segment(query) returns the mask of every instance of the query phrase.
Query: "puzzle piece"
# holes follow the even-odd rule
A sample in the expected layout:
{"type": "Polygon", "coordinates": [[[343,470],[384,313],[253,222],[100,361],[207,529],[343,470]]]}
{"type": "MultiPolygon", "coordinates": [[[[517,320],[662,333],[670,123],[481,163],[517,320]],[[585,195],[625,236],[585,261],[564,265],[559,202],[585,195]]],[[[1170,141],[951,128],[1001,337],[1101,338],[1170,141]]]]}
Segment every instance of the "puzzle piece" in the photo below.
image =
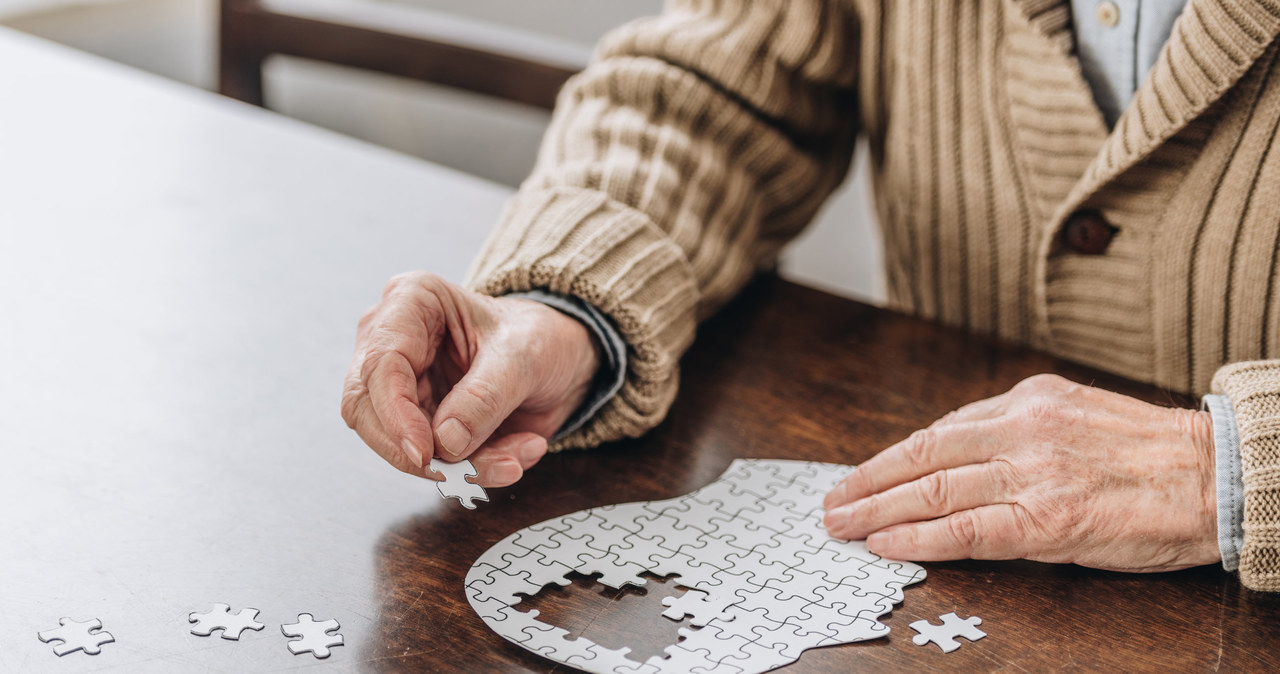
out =
{"type": "Polygon", "coordinates": [[[466,477],[476,477],[478,472],[469,460],[464,460],[454,463],[445,462],[434,457],[429,464],[431,470],[444,476],[444,480],[436,482],[437,489],[443,498],[456,498],[466,509],[475,509],[475,501],[489,501],[484,488],[467,480],[466,477]]]}
{"type": "Polygon", "coordinates": [[[259,610],[255,608],[245,608],[231,614],[229,605],[222,603],[216,603],[211,611],[204,613],[193,612],[188,615],[189,622],[196,625],[190,629],[192,634],[199,636],[211,636],[214,631],[222,631],[221,638],[231,640],[238,640],[245,629],[259,631],[264,629],[265,625],[256,621],[259,610]]]}
{"type": "Polygon", "coordinates": [[[643,586],[645,582],[639,575],[648,569],[644,565],[622,559],[618,553],[601,554],[595,550],[579,554],[576,570],[585,575],[600,574],[599,583],[615,589],[620,589],[625,585],[643,586]]]}
{"type": "Polygon", "coordinates": [[[665,597],[662,603],[669,608],[663,611],[662,615],[673,620],[682,620],[686,615],[691,617],[690,624],[697,627],[702,627],[708,624],[711,620],[716,619],[726,622],[732,620],[735,616],[725,611],[730,605],[741,601],[735,596],[718,595],[717,600],[710,600],[707,592],[689,588],[684,594],[678,597],[665,597]]]}
{"type": "Polygon", "coordinates": [[[823,525],[822,497],[848,473],[849,466],[799,461],[736,460],[716,482],[685,496],[661,501],[610,505],[566,515],[517,532],[494,545],[476,561],[465,580],[467,598],[483,621],[504,638],[554,661],[599,674],[754,674],[795,662],[805,649],[882,637],[889,629],[877,620],[903,599],[903,587],[924,579],[924,569],[914,564],[885,560],[867,550],[863,543],[831,539],[823,525]],[[549,582],[565,583],[569,568],[586,575],[601,574],[600,582],[611,587],[644,583],[643,572],[662,577],[674,576],[685,594],[664,599],[664,617],[685,620],[702,629],[679,629],[682,640],[642,663],[627,657],[628,650],[605,650],[584,637],[569,640],[567,632],[512,608],[526,594],[534,594],[549,582]]]}
{"type": "Polygon", "coordinates": [[[976,616],[961,620],[954,612],[940,616],[943,622],[941,626],[935,625],[926,620],[921,620],[910,623],[910,627],[920,633],[913,637],[913,642],[919,646],[925,645],[931,641],[938,645],[944,653],[949,653],[959,648],[960,644],[954,637],[963,637],[972,642],[981,639],[987,635],[976,626],[982,623],[982,619],[976,616]]]}
{"type": "Polygon", "coordinates": [[[281,625],[281,632],[288,637],[300,637],[291,640],[286,644],[291,654],[298,655],[310,651],[316,658],[321,659],[329,657],[331,653],[330,648],[343,645],[345,640],[341,634],[328,634],[339,629],[340,625],[337,620],[331,619],[323,621],[315,621],[312,615],[308,613],[298,614],[298,622],[293,624],[281,625]]]}
{"type": "Polygon", "coordinates": [[[86,621],[76,621],[66,616],[59,619],[60,627],[40,632],[36,635],[43,643],[54,643],[53,652],[60,657],[79,650],[89,655],[98,655],[101,651],[100,646],[116,641],[110,633],[102,630],[103,626],[99,618],[86,621]]]}

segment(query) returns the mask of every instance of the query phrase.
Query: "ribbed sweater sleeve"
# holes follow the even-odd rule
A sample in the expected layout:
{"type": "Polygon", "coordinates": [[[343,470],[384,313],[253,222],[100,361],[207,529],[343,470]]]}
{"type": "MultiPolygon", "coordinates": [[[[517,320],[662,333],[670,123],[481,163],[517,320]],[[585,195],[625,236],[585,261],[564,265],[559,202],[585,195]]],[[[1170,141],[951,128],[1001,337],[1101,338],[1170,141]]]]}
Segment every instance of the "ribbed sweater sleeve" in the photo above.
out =
{"type": "Polygon", "coordinates": [[[693,339],[697,321],[731,297],[805,225],[847,172],[856,128],[857,19],[843,4],[834,0],[676,0],[660,16],[632,23],[606,36],[590,66],[569,82],[560,97],[534,171],[508,206],[469,275],[468,286],[492,295],[537,289],[579,297],[611,318],[628,343],[626,381],[620,393],[577,431],[555,443],[553,449],[589,446],[642,433],[660,422],[676,395],[679,359],[693,339]]]}
{"type": "Polygon", "coordinates": [[[1214,392],[1229,397],[1234,408],[1240,448],[1240,462],[1244,487],[1243,540],[1239,561],[1239,572],[1242,583],[1251,589],[1267,591],[1280,591],[1280,360],[1234,363],[1220,369],[1213,380],[1214,392]]]}

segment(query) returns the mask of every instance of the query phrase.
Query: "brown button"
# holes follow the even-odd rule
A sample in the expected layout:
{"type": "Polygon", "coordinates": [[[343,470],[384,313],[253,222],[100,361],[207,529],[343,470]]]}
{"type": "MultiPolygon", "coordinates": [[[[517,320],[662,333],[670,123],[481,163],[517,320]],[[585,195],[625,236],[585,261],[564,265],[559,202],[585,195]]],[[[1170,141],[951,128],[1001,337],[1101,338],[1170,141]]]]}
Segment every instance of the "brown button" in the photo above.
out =
{"type": "Polygon", "coordinates": [[[1110,0],[1103,0],[1096,5],[1096,17],[1100,24],[1106,27],[1116,27],[1120,21],[1120,8],[1116,3],[1110,0]]]}
{"type": "Polygon", "coordinates": [[[1073,214],[1064,225],[1062,232],[1062,242],[1070,249],[1080,254],[1095,255],[1102,254],[1107,248],[1117,230],[1105,221],[1097,211],[1080,211],[1073,214]]]}

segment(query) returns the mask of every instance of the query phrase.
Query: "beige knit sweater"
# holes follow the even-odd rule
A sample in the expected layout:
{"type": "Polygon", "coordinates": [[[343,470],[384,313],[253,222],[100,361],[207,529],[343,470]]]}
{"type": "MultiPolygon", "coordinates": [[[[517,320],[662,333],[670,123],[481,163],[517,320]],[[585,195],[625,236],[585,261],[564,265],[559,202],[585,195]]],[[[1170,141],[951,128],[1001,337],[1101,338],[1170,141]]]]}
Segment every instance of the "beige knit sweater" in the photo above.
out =
{"type": "MultiPolygon", "coordinates": [[[[593,64],[564,90],[535,170],[514,199],[469,277],[471,286],[493,294],[537,288],[583,297],[612,318],[630,345],[625,387],[595,418],[559,446],[581,447],[643,432],[659,422],[677,394],[677,361],[693,338],[697,322],[729,298],[809,222],[823,200],[844,178],[856,134],[868,138],[893,307],[1179,391],[1206,392],[1224,364],[1280,358],[1280,267],[1276,263],[1280,224],[1280,86],[1277,64],[1280,0],[1190,0],[1156,65],[1113,130],[1108,131],[1074,57],[1068,0],[674,0],[662,16],[627,25],[604,40],[593,64]],[[1080,255],[1063,246],[1058,232],[1072,212],[1097,209],[1118,231],[1103,255],[1080,255]]],[[[1232,397],[1240,424],[1246,500],[1241,576],[1249,587],[1280,591],[1280,361],[1235,365],[1222,370],[1215,386],[1232,397]]]]}

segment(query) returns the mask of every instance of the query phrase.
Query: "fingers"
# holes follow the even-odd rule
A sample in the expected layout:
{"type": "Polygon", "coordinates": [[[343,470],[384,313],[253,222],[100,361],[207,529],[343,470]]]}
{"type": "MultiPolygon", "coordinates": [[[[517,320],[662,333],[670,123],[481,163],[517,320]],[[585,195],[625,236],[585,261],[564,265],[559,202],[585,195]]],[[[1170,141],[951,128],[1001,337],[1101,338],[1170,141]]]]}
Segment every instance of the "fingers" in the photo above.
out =
{"type": "MultiPolygon", "coordinates": [[[[477,471],[477,483],[486,487],[503,487],[518,481],[526,470],[535,465],[547,452],[548,444],[546,437],[530,432],[518,432],[495,438],[477,450],[470,458],[477,471]]],[[[396,468],[407,473],[435,480],[443,479],[440,475],[413,462],[387,432],[373,409],[368,395],[344,397],[343,415],[362,440],[396,468]]]]}
{"type": "Polygon", "coordinates": [[[873,534],[866,539],[867,548],[879,556],[910,561],[940,561],[962,559],[1013,559],[1026,556],[1037,543],[1029,530],[1023,509],[1014,504],[996,504],[958,512],[932,521],[900,525],[873,534]]]}
{"type": "Polygon", "coordinates": [[[399,275],[388,283],[382,302],[364,315],[359,322],[355,355],[344,386],[343,416],[354,429],[381,455],[393,464],[408,462],[420,470],[434,449],[434,438],[427,413],[420,404],[429,399],[430,383],[419,375],[434,361],[439,340],[446,330],[450,312],[441,304],[442,282],[431,275],[399,275]],[[356,407],[367,403],[373,414],[350,414],[356,407]]]}
{"type": "Polygon", "coordinates": [[[519,366],[504,354],[489,352],[480,355],[465,374],[441,401],[435,415],[435,444],[445,460],[456,460],[466,457],[487,441],[491,435],[524,400],[528,393],[529,382],[515,370],[519,366]]]}
{"type": "Polygon", "coordinates": [[[945,415],[931,424],[932,428],[966,422],[975,422],[994,418],[1004,414],[1010,403],[1010,397],[1008,392],[997,396],[976,401],[965,405],[945,415]]]}
{"type": "Polygon", "coordinates": [[[344,394],[342,412],[349,426],[354,429],[362,440],[385,460],[399,470],[419,476],[423,475],[423,469],[410,459],[400,446],[388,435],[372,407],[369,397],[361,384],[358,389],[350,388],[344,394]]]}
{"type": "Polygon", "coordinates": [[[477,472],[476,483],[488,488],[503,487],[515,483],[523,476],[524,471],[532,467],[547,453],[547,440],[539,434],[528,432],[510,434],[495,439],[478,449],[469,457],[477,472]]]}
{"type": "Polygon", "coordinates": [[[374,365],[367,385],[372,406],[385,433],[414,465],[422,467],[434,445],[430,423],[419,402],[419,381],[407,359],[400,352],[384,352],[374,365]]]}
{"type": "Polygon", "coordinates": [[[546,452],[546,441],[539,428],[508,428],[502,438],[491,438],[497,428],[521,405],[530,393],[529,363],[515,349],[502,347],[503,340],[494,338],[490,304],[430,274],[398,275],[388,283],[381,303],[362,317],[358,328],[356,354],[344,386],[342,410],[344,419],[378,454],[401,470],[420,475],[429,473],[423,467],[434,455],[454,461],[474,454],[480,482],[493,486],[513,483],[546,452]]]}
{"type": "Polygon", "coordinates": [[[830,534],[834,537],[848,540],[860,540],[872,533],[897,524],[930,520],[963,510],[1003,501],[1009,493],[1009,487],[1002,471],[995,464],[985,463],[937,471],[916,480],[826,511],[824,522],[830,534]]]}
{"type": "Polygon", "coordinates": [[[994,451],[995,443],[990,442],[991,429],[986,421],[948,424],[917,431],[906,439],[886,449],[857,467],[824,498],[824,508],[830,510],[941,470],[984,461],[994,451]]]}

